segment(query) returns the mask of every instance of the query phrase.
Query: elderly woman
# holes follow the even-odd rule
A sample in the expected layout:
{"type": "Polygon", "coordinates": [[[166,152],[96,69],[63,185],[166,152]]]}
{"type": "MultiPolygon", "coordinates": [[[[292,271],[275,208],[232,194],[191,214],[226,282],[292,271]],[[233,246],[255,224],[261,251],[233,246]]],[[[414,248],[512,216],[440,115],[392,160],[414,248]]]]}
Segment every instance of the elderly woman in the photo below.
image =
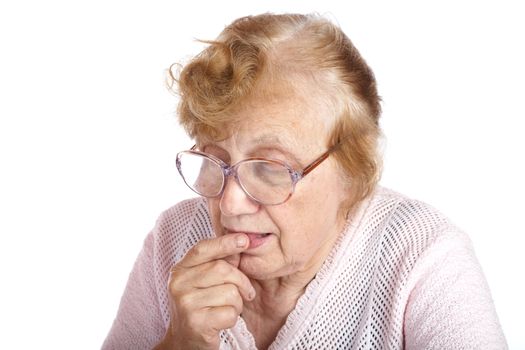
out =
{"type": "Polygon", "coordinates": [[[377,186],[381,165],[376,146],[379,134],[380,102],[372,72],[345,34],[330,21],[314,15],[263,15],[237,19],[173,78],[178,85],[180,121],[196,144],[177,155],[177,167],[185,183],[202,198],[187,200],[164,212],[148,237],[131,274],[116,319],[103,349],[469,349],[504,349],[506,345],[485,280],[468,238],[442,215],[430,206],[377,186]]]}

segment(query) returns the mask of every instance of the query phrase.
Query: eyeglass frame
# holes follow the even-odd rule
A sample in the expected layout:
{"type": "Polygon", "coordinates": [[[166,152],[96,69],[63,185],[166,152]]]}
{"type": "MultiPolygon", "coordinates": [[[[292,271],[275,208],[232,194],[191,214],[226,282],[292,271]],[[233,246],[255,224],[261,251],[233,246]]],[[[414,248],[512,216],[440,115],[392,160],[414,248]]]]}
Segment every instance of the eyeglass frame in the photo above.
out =
{"type": "Polygon", "coordinates": [[[250,199],[262,205],[270,206],[283,204],[291,197],[295,190],[296,184],[328,158],[330,154],[340,146],[341,142],[339,142],[331,147],[325,152],[305,167],[300,172],[294,169],[284,161],[269,158],[259,157],[251,157],[243,159],[232,165],[229,165],[219,158],[211,154],[196,150],[197,144],[194,145],[188,150],[178,152],[176,156],[176,164],[178,171],[184,182],[192,191],[205,198],[214,198],[219,197],[223,193],[227,183],[227,179],[229,176],[233,176],[239,186],[250,199]],[[283,166],[288,170],[292,181],[291,190],[286,198],[281,202],[273,204],[267,204],[255,198],[248,192],[239,179],[237,171],[238,166],[243,163],[249,161],[265,161],[283,166]],[[222,171],[223,179],[220,191],[215,196],[206,196],[198,192],[191,186],[187,183],[181,169],[181,165],[180,156],[185,153],[195,154],[210,159],[218,164],[222,171]]]}

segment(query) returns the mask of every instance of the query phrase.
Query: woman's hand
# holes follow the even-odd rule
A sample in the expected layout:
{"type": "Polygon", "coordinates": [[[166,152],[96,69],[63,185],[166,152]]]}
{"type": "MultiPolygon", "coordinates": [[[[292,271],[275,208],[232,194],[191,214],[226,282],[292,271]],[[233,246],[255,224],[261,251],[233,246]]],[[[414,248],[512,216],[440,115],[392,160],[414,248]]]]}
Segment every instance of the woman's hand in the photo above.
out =
{"type": "Polygon", "coordinates": [[[233,327],[242,311],[243,305],[243,300],[252,300],[255,295],[255,290],[247,277],[237,268],[239,261],[239,254],[248,248],[249,240],[245,234],[229,234],[224,236],[199,242],[191,248],[182,260],[172,268],[168,285],[168,290],[170,301],[171,324],[162,343],[154,349],[219,349],[219,334],[220,330],[233,327]]]}

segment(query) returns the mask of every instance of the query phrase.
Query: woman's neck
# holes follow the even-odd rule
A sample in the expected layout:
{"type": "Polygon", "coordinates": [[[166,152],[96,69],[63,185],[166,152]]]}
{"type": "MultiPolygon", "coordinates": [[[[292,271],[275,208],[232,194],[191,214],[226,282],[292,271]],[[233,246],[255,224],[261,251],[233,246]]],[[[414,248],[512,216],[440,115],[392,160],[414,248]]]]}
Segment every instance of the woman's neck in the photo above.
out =
{"type": "MultiPolygon", "coordinates": [[[[256,296],[252,301],[244,303],[242,316],[249,330],[254,337],[259,349],[266,349],[275,339],[279,331],[285,323],[288,316],[294,309],[299,299],[304,293],[309,283],[314,279],[332,250],[340,234],[332,235],[332,237],[321,244],[314,258],[293,273],[280,277],[268,279],[251,279],[252,284],[255,288],[256,292],[256,296]]],[[[341,222],[337,227],[337,231],[340,233],[346,228],[345,222],[341,222]]]]}
{"type": "Polygon", "coordinates": [[[244,304],[242,315],[248,329],[254,338],[258,349],[267,349],[275,339],[279,331],[285,323],[288,315],[294,309],[298,299],[304,292],[304,288],[301,290],[293,290],[280,285],[274,285],[254,283],[257,293],[256,299],[244,304]]]}
{"type": "Polygon", "coordinates": [[[322,253],[323,258],[293,274],[269,280],[251,280],[252,283],[256,290],[256,297],[252,301],[244,303],[242,316],[249,330],[253,335],[258,349],[266,349],[275,339],[279,331],[285,323],[288,316],[294,309],[298,300],[304,293],[307,286],[316,275],[330,251],[328,248],[327,252],[322,253]]]}

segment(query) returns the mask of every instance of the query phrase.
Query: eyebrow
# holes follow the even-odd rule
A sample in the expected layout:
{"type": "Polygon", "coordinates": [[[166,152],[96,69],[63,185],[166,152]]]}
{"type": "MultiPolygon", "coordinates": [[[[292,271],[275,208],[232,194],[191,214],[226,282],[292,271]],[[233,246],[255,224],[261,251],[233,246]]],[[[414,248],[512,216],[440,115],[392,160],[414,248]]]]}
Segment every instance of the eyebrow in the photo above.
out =
{"type": "Polygon", "coordinates": [[[254,139],[257,144],[271,143],[275,143],[280,145],[284,145],[288,144],[284,142],[278,137],[280,136],[273,134],[264,134],[260,136],[259,136],[254,139]]]}
{"type": "Polygon", "coordinates": [[[273,148],[283,153],[289,157],[298,165],[302,165],[302,164],[295,154],[292,151],[292,145],[290,142],[286,142],[276,134],[264,134],[254,138],[254,143],[257,145],[263,145],[263,147],[259,147],[255,146],[255,150],[266,149],[271,149],[273,148]]]}
{"type": "MultiPolygon", "coordinates": [[[[253,147],[247,152],[255,155],[255,154],[262,150],[270,150],[274,149],[280,152],[289,157],[291,161],[295,162],[297,166],[304,166],[303,164],[292,151],[292,144],[279,137],[280,136],[276,134],[267,133],[256,137],[252,139],[254,143],[253,147]]],[[[220,147],[213,142],[208,140],[208,142],[203,142],[202,146],[202,150],[209,146],[213,146],[222,149],[222,147],[220,147]]]]}

